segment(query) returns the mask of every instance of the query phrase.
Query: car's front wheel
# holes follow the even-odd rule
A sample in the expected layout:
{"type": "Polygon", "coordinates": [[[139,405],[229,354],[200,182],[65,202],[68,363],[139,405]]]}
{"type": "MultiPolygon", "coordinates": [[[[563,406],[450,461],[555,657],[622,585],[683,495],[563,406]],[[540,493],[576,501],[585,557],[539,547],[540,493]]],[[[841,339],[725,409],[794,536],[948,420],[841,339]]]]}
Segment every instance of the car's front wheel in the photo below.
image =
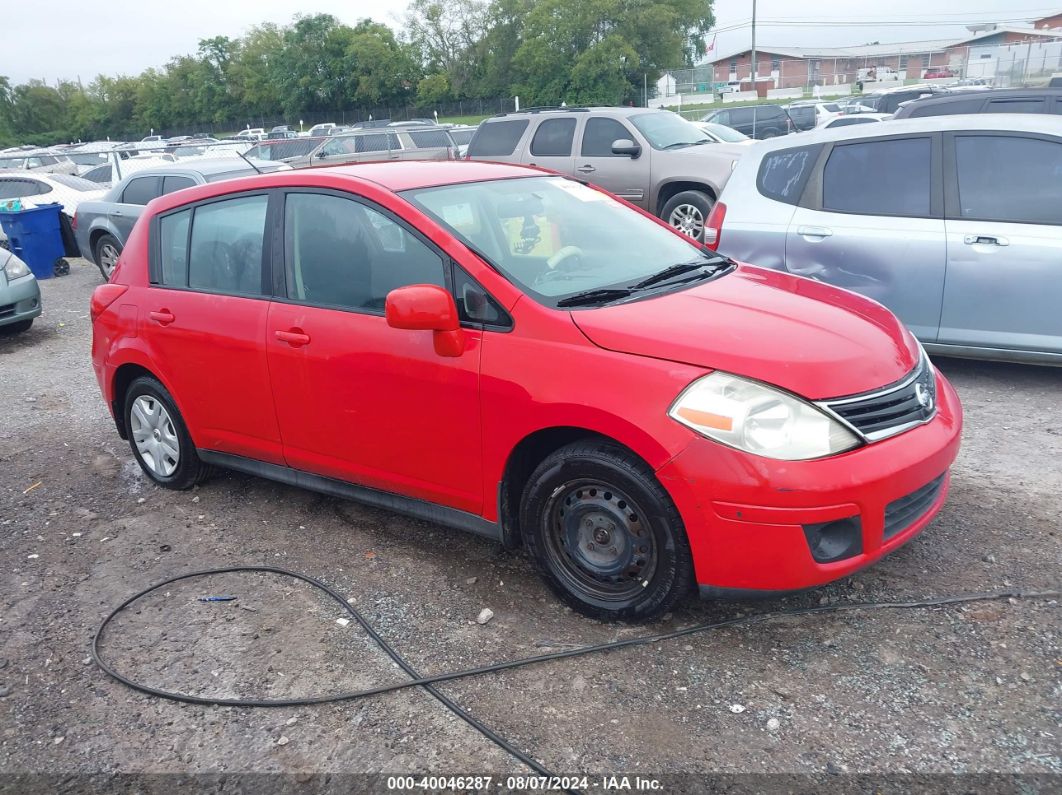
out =
{"type": "Polygon", "coordinates": [[[589,440],[574,443],[552,453],[532,473],[521,502],[520,520],[524,540],[548,584],[563,601],[582,614],[605,620],[647,620],[666,611],[688,592],[693,578],[692,559],[682,520],[669,496],[643,461],[608,441],[589,440]]]}
{"type": "Polygon", "coordinates": [[[202,481],[209,473],[209,467],[200,460],[182,417],[169,393],[161,383],[152,377],[142,376],[133,380],[126,393],[124,405],[124,418],[130,445],[134,456],[144,472],[152,481],[166,488],[178,490],[186,489],[202,481]]]}
{"type": "Polygon", "coordinates": [[[122,251],[121,243],[113,236],[109,234],[102,234],[96,242],[94,249],[95,261],[105,280],[109,280],[122,251]]]}
{"type": "Polygon", "coordinates": [[[665,205],[661,213],[661,218],[673,227],[699,242],[703,241],[705,224],[715,202],[710,195],[701,191],[691,190],[681,192],[672,197],[665,205]]]}

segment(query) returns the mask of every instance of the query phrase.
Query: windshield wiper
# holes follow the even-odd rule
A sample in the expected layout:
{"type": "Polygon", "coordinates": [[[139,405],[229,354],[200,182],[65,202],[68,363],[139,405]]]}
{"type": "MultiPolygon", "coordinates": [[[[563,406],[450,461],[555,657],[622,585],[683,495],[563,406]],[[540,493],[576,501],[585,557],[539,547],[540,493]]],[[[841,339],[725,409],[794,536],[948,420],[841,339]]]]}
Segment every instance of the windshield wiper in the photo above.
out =
{"type": "Polygon", "coordinates": [[[665,150],[681,147],[686,147],[694,145],[701,142],[678,141],[667,145],[662,148],[665,150]]]}
{"type": "Polygon", "coordinates": [[[571,295],[557,301],[557,307],[589,306],[606,303],[627,297],[631,294],[631,290],[624,288],[604,288],[589,290],[571,295]]]}
{"type": "Polygon", "coordinates": [[[698,270],[707,267],[711,267],[715,270],[726,266],[729,262],[723,258],[699,260],[675,264],[664,269],[631,286],[630,290],[640,290],[660,283],[682,274],[698,270]]]}

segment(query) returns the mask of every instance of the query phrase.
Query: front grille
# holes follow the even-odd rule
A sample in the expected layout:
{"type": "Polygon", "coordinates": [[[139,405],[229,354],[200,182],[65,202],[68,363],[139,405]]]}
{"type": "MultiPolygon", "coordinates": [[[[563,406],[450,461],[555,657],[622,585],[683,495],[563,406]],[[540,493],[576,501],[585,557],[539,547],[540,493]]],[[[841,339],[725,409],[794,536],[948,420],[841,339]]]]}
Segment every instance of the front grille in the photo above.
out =
{"type": "Polygon", "coordinates": [[[874,392],[862,395],[825,401],[821,404],[861,434],[869,441],[875,441],[894,435],[931,419],[936,411],[936,382],[933,369],[927,358],[923,355],[915,369],[899,382],[874,392]]]}
{"type": "Polygon", "coordinates": [[[944,482],[945,473],[930,482],[909,494],[890,503],[886,507],[884,517],[884,541],[889,539],[908,528],[925,515],[932,504],[936,501],[944,482]]]}
{"type": "Polygon", "coordinates": [[[0,318],[8,316],[13,315],[15,311],[15,304],[9,304],[7,305],[0,305],[0,318]]]}

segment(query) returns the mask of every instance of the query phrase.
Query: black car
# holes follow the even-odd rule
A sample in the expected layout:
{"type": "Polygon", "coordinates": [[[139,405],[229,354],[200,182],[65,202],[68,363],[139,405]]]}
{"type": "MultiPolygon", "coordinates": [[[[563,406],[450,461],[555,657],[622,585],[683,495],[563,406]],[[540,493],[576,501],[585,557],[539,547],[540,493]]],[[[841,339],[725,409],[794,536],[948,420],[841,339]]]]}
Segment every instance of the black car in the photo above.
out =
{"type": "Polygon", "coordinates": [[[1025,88],[963,91],[917,99],[899,108],[893,118],[916,118],[945,115],[991,113],[1025,113],[1062,114],[1062,87],[1056,88],[1029,89],[1025,88]]]}
{"type": "Polygon", "coordinates": [[[702,118],[701,121],[721,124],[732,128],[752,138],[766,139],[788,134],[796,128],[788,112],[781,105],[764,104],[760,105],[731,108],[715,111],[702,118]]]}

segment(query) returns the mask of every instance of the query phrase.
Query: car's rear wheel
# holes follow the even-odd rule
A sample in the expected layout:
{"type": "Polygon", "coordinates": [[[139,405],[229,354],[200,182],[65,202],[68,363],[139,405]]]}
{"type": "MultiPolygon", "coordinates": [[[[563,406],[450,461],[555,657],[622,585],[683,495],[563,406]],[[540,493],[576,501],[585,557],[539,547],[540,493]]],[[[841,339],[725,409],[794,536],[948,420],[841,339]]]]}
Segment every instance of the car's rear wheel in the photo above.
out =
{"type": "Polygon", "coordinates": [[[647,620],[662,614],[688,592],[692,579],[692,559],[682,520],[672,501],[645,463],[621,448],[604,441],[586,441],[570,444],[547,457],[534,471],[524,491],[520,514],[524,541],[550,587],[567,604],[585,615],[606,620],[647,620]]]}
{"type": "Polygon", "coordinates": [[[138,463],[149,478],[160,486],[176,490],[187,489],[204,479],[210,472],[209,467],[200,460],[186,426],[168,391],[155,378],[143,376],[135,379],[127,390],[124,403],[124,419],[131,449],[138,463]]]}
{"type": "Polygon", "coordinates": [[[692,190],[681,192],[672,197],[665,205],[660,217],[673,227],[699,242],[703,240],[705,223],[715,202],[707,193],[692,190]]]}
{"type": "Polygon", "coordinates": [[[95,260],[105,280],[109,280],[122,250],[122,245],[115,237],[109,234],[102,234],[96,242],[94,249],[95,260]]]}

